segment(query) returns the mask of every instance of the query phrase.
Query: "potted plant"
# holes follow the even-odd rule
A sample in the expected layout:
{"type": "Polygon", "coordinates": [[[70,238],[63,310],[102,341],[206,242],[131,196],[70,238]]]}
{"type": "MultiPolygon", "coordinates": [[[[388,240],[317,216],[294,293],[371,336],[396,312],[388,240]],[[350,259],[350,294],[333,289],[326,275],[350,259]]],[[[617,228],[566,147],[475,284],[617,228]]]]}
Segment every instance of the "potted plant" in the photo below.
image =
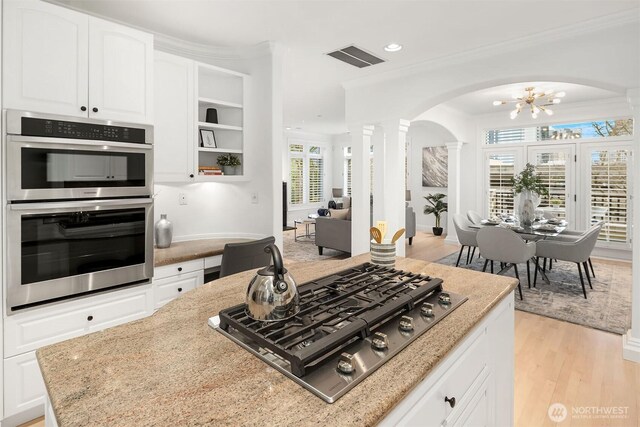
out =
{"type": "Polygon", "coordinates": [[[225,175],[235,175],[236,171],[236,167],[241,165],[240,159],[236,156],[232,154],[224,154],[217,157],[217,161],[218,165],[222,166],[225,175]]]}
{"type": "Polygon", "coordinates": [[[544,185],[540,177],[535,174],[535,167],[531,164],[527,162],[525,169],[511,179],[514,193],[516,197],[517,214],[522,224],[527,227],[531,226],[535,218],[535,210],[540,202],[540,196],[548,195],[548,190],[544,185]]]}
{"type": "Polygon", "coordinates": [[[443,234],[443,229],[441,226],[441,214],[448,211],[448,203],[443,200],[447,195],[440,193],[435,194],[430,194],[424,197],[429,203],[429,205],[425,205],[424,210],[424,214],[433,214],[435,217],[435,227],[432,228],[433,233],[435,236],[439,236],[443,234]]]}

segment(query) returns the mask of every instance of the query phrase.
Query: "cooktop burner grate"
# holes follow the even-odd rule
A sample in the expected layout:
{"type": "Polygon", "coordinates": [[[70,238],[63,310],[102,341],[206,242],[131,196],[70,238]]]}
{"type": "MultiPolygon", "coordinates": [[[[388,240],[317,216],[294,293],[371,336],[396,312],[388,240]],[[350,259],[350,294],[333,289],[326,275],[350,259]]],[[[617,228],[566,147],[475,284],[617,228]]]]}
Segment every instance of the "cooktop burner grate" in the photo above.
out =
{"type": "Polygon", "coordinates": [[[264,348],[289,362],[291,373],[298,377],[303,377],[323,360],[356,341],[363,340],[372,335],[372,330],[392,317],[412,310],[431,295],[442,291],[442,280],[423,275],[368,263],[300,285],[300,312],[291,319],[267,323],[253,320],[247,316],[244,303],[221,311],[219,315],[221,329],[228,332],[232,329],[264,348]]]}

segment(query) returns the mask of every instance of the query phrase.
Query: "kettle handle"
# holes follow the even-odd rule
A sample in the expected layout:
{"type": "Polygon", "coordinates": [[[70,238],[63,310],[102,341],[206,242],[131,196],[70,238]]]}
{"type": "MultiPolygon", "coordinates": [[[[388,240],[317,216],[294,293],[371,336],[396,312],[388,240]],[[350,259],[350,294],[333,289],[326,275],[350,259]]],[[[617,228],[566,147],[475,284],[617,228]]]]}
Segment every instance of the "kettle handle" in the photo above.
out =
{"type": "Polygon", "coordinates": [[[264,248],[264,251],[271,254],[273,259],[274,271],[275,275],[278,280],[284,280],[284,269],[283,262],[280,251],[277,246],[273,244],[270,244],[264,248]]]}

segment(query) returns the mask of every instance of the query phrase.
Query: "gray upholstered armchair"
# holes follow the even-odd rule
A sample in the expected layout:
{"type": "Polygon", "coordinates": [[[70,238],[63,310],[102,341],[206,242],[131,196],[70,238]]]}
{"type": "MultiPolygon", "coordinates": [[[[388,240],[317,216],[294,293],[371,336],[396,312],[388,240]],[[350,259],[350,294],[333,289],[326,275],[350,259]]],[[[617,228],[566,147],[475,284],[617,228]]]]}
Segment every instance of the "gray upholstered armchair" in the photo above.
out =
{"type": "Polygon", "coordinates": [[[410,206],[406,206],[405,215],[405,237],[409,239],[409,245],[411,245],[413,237],[416,235],[416,215],[414,209],[410,206]]]}
{"type": "Polygon", "coordinates": [[[316,219],[315,230],[315,243],[318,248],[319,255],[323,255],[323,248],[325,247],[351,253],[351,219],[342,219],[327,217],[319,217],[316,219]]]}

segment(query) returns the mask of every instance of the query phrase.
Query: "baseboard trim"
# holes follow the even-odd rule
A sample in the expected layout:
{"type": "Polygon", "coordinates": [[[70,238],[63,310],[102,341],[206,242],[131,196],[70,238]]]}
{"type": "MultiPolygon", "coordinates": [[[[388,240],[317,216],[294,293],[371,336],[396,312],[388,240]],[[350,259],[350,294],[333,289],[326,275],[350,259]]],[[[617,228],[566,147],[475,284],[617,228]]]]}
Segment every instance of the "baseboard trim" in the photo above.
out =
{"type": "Polygon", "coordinates": [[[640,339],[636,338],[631,335],[632,330],[628,330],[626,334],[623,337],[623,358],[633,362],[640,363],[640,339]]]}
{"type": "Polygon", "coordinates": [[[457,239],[457,236],[451,235],[447,235],[447,236],[445,239],[445,243],[458,245],[459,243],[457,239]]]}

